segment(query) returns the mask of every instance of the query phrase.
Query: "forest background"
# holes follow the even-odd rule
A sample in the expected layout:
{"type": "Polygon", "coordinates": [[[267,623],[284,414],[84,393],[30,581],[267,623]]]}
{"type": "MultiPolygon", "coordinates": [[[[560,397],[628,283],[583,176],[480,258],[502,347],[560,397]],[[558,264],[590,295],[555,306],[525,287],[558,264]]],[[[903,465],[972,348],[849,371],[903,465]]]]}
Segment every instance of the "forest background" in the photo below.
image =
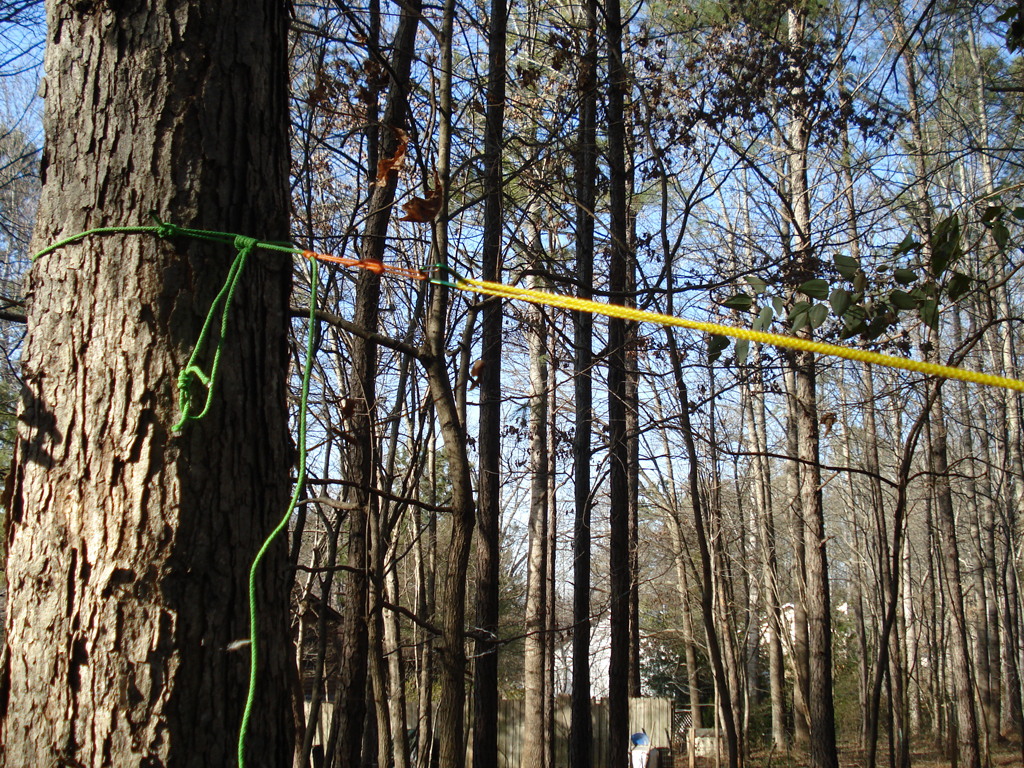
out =
{"type": "MultiPolygon", "coordinates": [[[[525,699],[524,765],[552,767],[556,697],[572,696],[571,765],[590,766],[590,697],[609,697],[611,762],[625,762],[627,696],[666,695],[706,726],[721,727],[729,766],[754,763],[764,749],[806,751],[812,766],[838,766],[843,750],[904,767],[925,743],[967,766],[980,766],[1022,729],[1024,473],[1020,394],[624,321],[601,319],[333,265],[314,276],[308,260],[295,259],[291,300],[291,411],[295,430],[310,300],[318,321],[308,426],[309,470],[287,536],[291,610],[276,626],[294,674],[288,744],[293,764],[411,766],[434,752],[442,766],[461,766],[470,740],[474,766],[495,766],[498,697],[525,699]],[[335,704],[320,736],[323,703],[335,704]]],[[[312,251],[427,270],[444,282],[465,275],[709,321],[799,335],[1017,378],[1022,292],[1020,274],[1022,82],[1016,10],[983,3],[581,3],[347,2],[289,7],[291,239],[312,251]]],[[[39,186],[38,75],[45,28],[40,5],[7,1],[0,10],[4,49],[0,189],[4,460],[13,450],[30,238],[39,186]]]]}

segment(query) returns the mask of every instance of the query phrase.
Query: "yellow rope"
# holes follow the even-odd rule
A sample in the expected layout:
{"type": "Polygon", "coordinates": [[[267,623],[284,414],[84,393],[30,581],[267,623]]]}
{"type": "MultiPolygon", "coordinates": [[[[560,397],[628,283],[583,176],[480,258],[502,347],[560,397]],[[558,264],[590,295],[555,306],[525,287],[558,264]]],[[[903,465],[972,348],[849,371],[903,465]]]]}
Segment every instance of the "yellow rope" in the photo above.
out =
{"type": "Polygon", "coordinates": [[[1024,391],[1024,381],[937,364],[912,360],[860,349],[844,347],[804,338],[757,331],[699,321],[612,304],[607,304],[555,293],[509,286],[505,284],[458,277],[454,283],[458,288],[476,293],[526,301],[537,304],[635,321],[678,327],[760,343],[800,350],[935,376],[1024,391]]]}

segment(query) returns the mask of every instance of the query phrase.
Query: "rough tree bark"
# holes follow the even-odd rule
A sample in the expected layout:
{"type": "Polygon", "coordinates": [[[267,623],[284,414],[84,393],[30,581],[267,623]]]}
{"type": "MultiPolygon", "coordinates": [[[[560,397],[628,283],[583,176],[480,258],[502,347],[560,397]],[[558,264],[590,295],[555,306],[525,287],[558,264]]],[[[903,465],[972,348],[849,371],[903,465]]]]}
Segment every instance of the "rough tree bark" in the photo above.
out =
{"type": "MultiPolygon", "coordinates": [[[[263,539],[285,511],[290,459],[286,398],[289,258],[262,252],[250,258],[241,278],[223,345],[220,374],[208,414],[178,433],[175,383],[234,256],[234,249],[186,240],[129,236],[87,239],[36,261],[29,275],[28,335],[22,360],[26,383],[20,410],[20,440],[7,576],[11,589],[0,683],[0,737],[5,765],[223,766],[233,764],[248,675],[246,659],[224,650],[233,640],[248,637],[247,570],[263,539]]],[[[33,248],[90,227],[147,224],[150,210],[177,224],[279,240],[288,238],[288,124],[285,4],[276,2],[160,4],[131,0],[114,4],[49,3],[43,187],[33,248]]],[[[272,546],[258,577],[257,600],[262,630],[258,688],[247,752],[281,766],[292,760],[285,633],[288,581],[283,577],[284,541],[272,546]]]]}

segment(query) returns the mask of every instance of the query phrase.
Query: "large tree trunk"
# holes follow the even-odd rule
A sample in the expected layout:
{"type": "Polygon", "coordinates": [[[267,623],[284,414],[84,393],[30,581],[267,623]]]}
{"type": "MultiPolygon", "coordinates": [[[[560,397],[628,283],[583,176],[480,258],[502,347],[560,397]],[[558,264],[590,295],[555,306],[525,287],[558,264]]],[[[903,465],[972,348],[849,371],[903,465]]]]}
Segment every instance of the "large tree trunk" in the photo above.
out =
{"type": "MultiPolygon", "coordinates": [[[[0,734],[6,766],[233,765],[249,665],[225,646],[249,635],[246,575],[255,553],[286,509],[289,455],[286,402],[289,258],[263,252],[248,259],[223,342],[221,372],[208,414],[178,434],[175,383],[234,256],[234,249],[191,241],[132,236],[87,239],[36,261],[29,276],[29,325],[22,361],[25,375],[7,577],[11,588],[0,689],[0,734]]],[[[34,248],[93,226],[146,224],[151,210],[178,224],[280,240],[288,237],[286,16],[284,3],[182,3],[172,9],[144,2],[91,5],[51,2],[49,6],[43,185],[34,248]]],[[[271,547],[256,581],[261,654],[247,753],[278,766],[291,761],[285,634],[288,586],[283,541],[271,547]]]]}

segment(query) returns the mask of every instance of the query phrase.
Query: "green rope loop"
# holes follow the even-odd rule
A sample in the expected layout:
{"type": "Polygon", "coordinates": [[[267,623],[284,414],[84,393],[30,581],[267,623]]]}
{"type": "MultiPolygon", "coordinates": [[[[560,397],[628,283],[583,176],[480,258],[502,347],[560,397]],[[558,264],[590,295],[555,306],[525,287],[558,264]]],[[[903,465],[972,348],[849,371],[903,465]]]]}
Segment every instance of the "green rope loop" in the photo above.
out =
{"type": "Polygon", "coordinates": [[[201,419],[207,414],[211,406],[219,368],[223,344],[226,334],[233,297],[237,289],[242,271],[249,255],[258,243],[255,239],[241,236],[237,236],[234,243],[238,251],[225,282],[212,304],[209,310],[198,339],[187,364],[179,376],[178,383],[180,419],[171,429],[175,432],[179,432],[187,421],[201,419]],[[213,361],[208,375],[196,364],[196,360],[203,348],[213,323],[218,307],[222,302],[220,333],[214,350],[213,361]],[[206,390],[205,403],[200,413],[192,414],[193,399],[189,388],[193,379],[199,382],[206,390]]]}

